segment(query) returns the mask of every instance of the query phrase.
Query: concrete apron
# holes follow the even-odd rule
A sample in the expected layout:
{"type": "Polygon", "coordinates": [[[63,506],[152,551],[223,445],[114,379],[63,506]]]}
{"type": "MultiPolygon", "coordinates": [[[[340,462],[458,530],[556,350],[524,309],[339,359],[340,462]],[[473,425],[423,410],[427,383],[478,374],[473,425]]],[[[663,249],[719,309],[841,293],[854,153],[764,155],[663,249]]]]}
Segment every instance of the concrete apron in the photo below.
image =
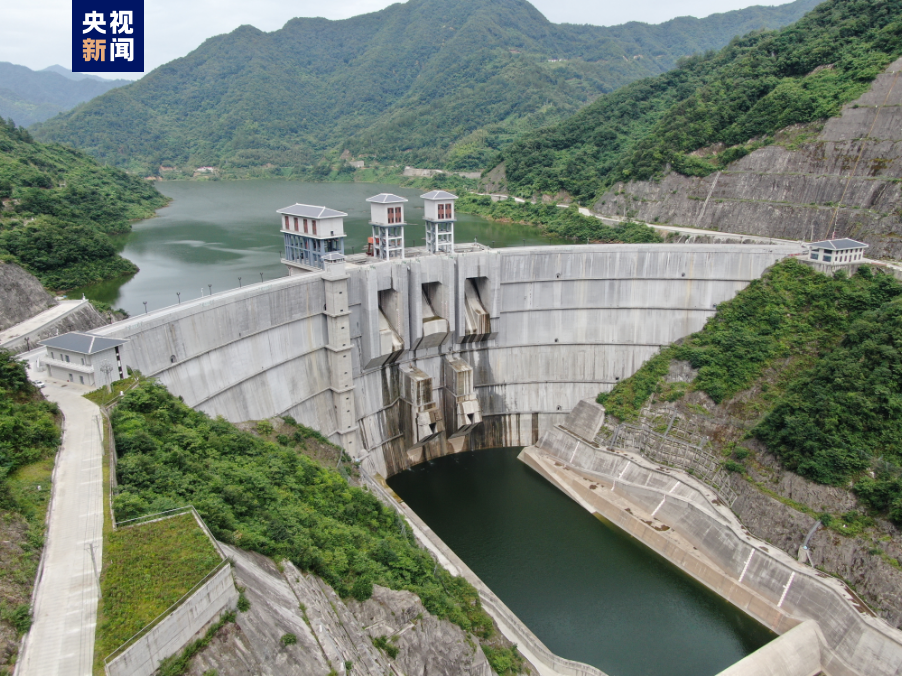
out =
{"type": "MultiPolygon", "coordinates": [[[[852,666],[827,645],[818,622],[810,618],[794,617],[776,603],[760,594],[723,569],[685,537],[641,506],[625,497],[617,479],[580,469],[541,448],[541,439],[540,446],[526,447],[518,458],[595,516],[616,526],[638,540],[753,618],[782,636],[723,671],[718,676],[811,676],[822,673],[833,676],[874,673],[866,663],[852,666]]],[[[871,653],[870,658],[893,661],[890,648],[883,655],[871,653]]],[[[725,530],[738,530],[737,526],[725,520],[722,525],[725,530]]],[[[890,667],[888,673],[902,673],[890,667]]],[[[898,640],[893,640],[893,649],[899,645],[898,640]]],[[[688,484],[693,479],[680,477],[688,484]]],[[[831,621],[828,616],[817,620],[831,621]]],[[[898,633],[887,625],[889,632],[898,633]]],[[[889,666],[884,662],[882,672],[889,666]]]]}

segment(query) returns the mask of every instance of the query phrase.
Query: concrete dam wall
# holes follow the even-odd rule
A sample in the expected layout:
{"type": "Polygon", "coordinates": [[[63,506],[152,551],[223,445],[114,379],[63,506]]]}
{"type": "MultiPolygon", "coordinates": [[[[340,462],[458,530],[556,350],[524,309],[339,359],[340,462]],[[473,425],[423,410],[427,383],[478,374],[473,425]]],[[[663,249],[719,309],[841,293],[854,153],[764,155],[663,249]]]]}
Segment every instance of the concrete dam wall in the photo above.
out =
{"type": "Polygon", "coordinates": [[[661,347],[702,328],[719,303],[727,301],[778,260],[801,252],[801,247],[773,245],[590,245],[566,247],[514,248],[377,263],[331,265],[322,273],[292,276],[187,302],[96,330],[98,334],[127,338],[125,362],[148,376],[154,376],[194,408],[235,421],[289,415],[341,445],[370,472],[388,476],[426,459],[476,448],[532,445],[582,400],[608,390],[635,371],[661,347]]]}

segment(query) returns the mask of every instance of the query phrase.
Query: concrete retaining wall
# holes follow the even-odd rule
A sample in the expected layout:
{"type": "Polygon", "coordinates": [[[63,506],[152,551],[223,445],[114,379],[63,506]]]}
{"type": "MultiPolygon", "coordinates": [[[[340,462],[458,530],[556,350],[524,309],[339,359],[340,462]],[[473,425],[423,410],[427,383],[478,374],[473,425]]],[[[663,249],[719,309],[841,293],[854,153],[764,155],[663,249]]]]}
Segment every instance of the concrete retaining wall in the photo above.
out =
{"type": "Polygon", "coordinates": [[[194,408],[235,421],[287,414],[330,437],[373,472],[388,476],[419,461],[470,448],[532,444],[578,403],[634,373],[660,347],[700,329],[719,303],[730,299],[774,262],[800,250],[786,245],[594,245],[588,246],[515,248],[349,266],[346,273],[330,281],[325,273],[294,276],[218,294],[103,327],[98,333],[131,340],[125,348],[125,363],[159,379],[194,408]],[[400,428],[398,367],[414,365],[431,377],[438,410],[443,410],[443,360],[450,355],[472,366],[474,386],[484,421],[469,438],[451,445],[445,432],[410,455],[400,428]],[[438,284],[435,311],[449,322],[449,335],[439,347],[415,349],[423,337],[422,284],[438,284]],[[464,288],[467,280],[480,279],[481,300],[490,316],[491,333],[476,342],[465,334],[464,288]],[[405,343],[400,353],[380,355],[379,323],[380,308],[405,343]]]}
{"type": "Polygon", "coordinates": [[[784,553],[752,538],[714,492],[678,471],[653,466],[643,459],[626,453],[604,450],[557,427],[545,433],[534,451],[554,457],[556,464],[529,463],[580,503],[627,531],[773,630],[782,634],[797,624],[809,620],[817,622],[823,641],[821,648],[823,671],[831,676],[888,676],[902,673],[902,634],[877,618],[843,582],[797,562],[784,553]],[[562,469],[567,465],[578,471],[562,469]],[[580,473],[589,481],[578,479],[580,473]]]}
{"type": "Polygon", "coordinates": [[[237,608],[238,594],[232,576],[230,565],[226,563],[201,587],[190,597],[149,631],[106,665],[106,676],[151,676],[159,666],[161,660],[178,652],[211,622],[225,612],[237,608]]]}

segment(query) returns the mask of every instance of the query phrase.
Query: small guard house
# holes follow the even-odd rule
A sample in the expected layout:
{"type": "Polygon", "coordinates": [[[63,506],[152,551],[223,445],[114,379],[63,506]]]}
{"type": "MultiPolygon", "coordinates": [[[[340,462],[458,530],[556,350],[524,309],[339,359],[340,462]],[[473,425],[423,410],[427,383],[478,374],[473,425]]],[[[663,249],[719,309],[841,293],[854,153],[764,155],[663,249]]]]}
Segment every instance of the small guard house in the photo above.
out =
{"type": "Polygon", "coordinates": [[[375,258],[384,260],[395,259],[401,259],[405,258],[404,239],[404,229],[405,225],[403,204],[409,200],[396,195],[387,193],[382,193],[366,200],[371,205],[371,213],[370,224],[372,228],[373,249],[372,254],[375,258]]]}
{"type": "Polygon", "coordinates": [[[424,204],[427,250],[431,253],[454,253],[454,226],[455,222],[454,203],[458,196],[440,190],[436,190],[420,196],[424,200],[424,204]]]}
{"type": "Polygon", "coordinates": [[[329,253],[336,252],[344,256],[344,241],[346,237],[343,220],[348,214],[327,207],[302,204],[296,204],[277,211],[282,218],[281,229],[284,240],[284,255],[282,261],[288,268],[289,275],[302,274],[324,270],[323,257],[329,253]]]}
{"type": "Polygon", "coordinates": [[[834,239],[815,242],[810,245],[809,260],[816,262],[836,266],[861,261],[864,257],[864,250],[870,245],[847,238],[834,239]]]}
{"type": "Polygon", "coordinates": [[[128,340],[109,338],[81,332],[71,332],[40,341],[48,353],[40,360],[47,369],[48,377],[94,387],[101,387],[126,377],[126,370],[122,361],[121,348],[128,340]]]}

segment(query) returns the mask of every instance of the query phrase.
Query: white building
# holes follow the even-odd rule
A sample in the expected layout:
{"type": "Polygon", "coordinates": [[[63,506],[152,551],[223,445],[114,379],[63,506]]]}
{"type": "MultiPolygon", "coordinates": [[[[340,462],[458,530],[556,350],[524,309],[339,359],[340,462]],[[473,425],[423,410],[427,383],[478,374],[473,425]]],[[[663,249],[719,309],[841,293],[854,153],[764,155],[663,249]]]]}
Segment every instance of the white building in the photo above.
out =
{"type": "Polygon", "coordinates": [[[834,239],[816,242],[810,245],[809,260],[836,266],[861,261],[864,257],[864,250],[870,245],[854,240],[846,238],[842,239],[834,239]]]}
{"type": "Polygon", "coordinates": [[[431,253],[454,253],[454,225],[455,221],[454,202],[458,197],[442,190],[436,190],[423,195],[426,226],[426,238],[427,250],[431,253]]]}
{"type": "Polygon", "coordinates": [[[405,224],[403,204],[409,200],[393,194],[383,193],[367,199],[371,206],[371,215],[370,222],[372,229],[373,246],[372,255],[377,258],[384,260],[404,258],[404,228],[405,224]]]}
{"type": "Polygon", "coordinates": [[[287,267],[290,275],[319,271],[323,269],[323,258],[327,253],[336,252],[344,255],[344,243],[345,235],[343,219],[348,214],[322,206],[296,204],[276,211],[282,216],[281,230],[284,240],[284,253],[282,261],[287,267]]]}
{"type": "Polygon", "coordinates": [[[44,340],[39,343],[45,347],[47,354],[40,360],[47,369],[48,377],[95,387],[101,387],[126,377],[125,367],[122,361],[120,348],[128,341],[97,336],[89,333],[72,332],[44,340]]]}

